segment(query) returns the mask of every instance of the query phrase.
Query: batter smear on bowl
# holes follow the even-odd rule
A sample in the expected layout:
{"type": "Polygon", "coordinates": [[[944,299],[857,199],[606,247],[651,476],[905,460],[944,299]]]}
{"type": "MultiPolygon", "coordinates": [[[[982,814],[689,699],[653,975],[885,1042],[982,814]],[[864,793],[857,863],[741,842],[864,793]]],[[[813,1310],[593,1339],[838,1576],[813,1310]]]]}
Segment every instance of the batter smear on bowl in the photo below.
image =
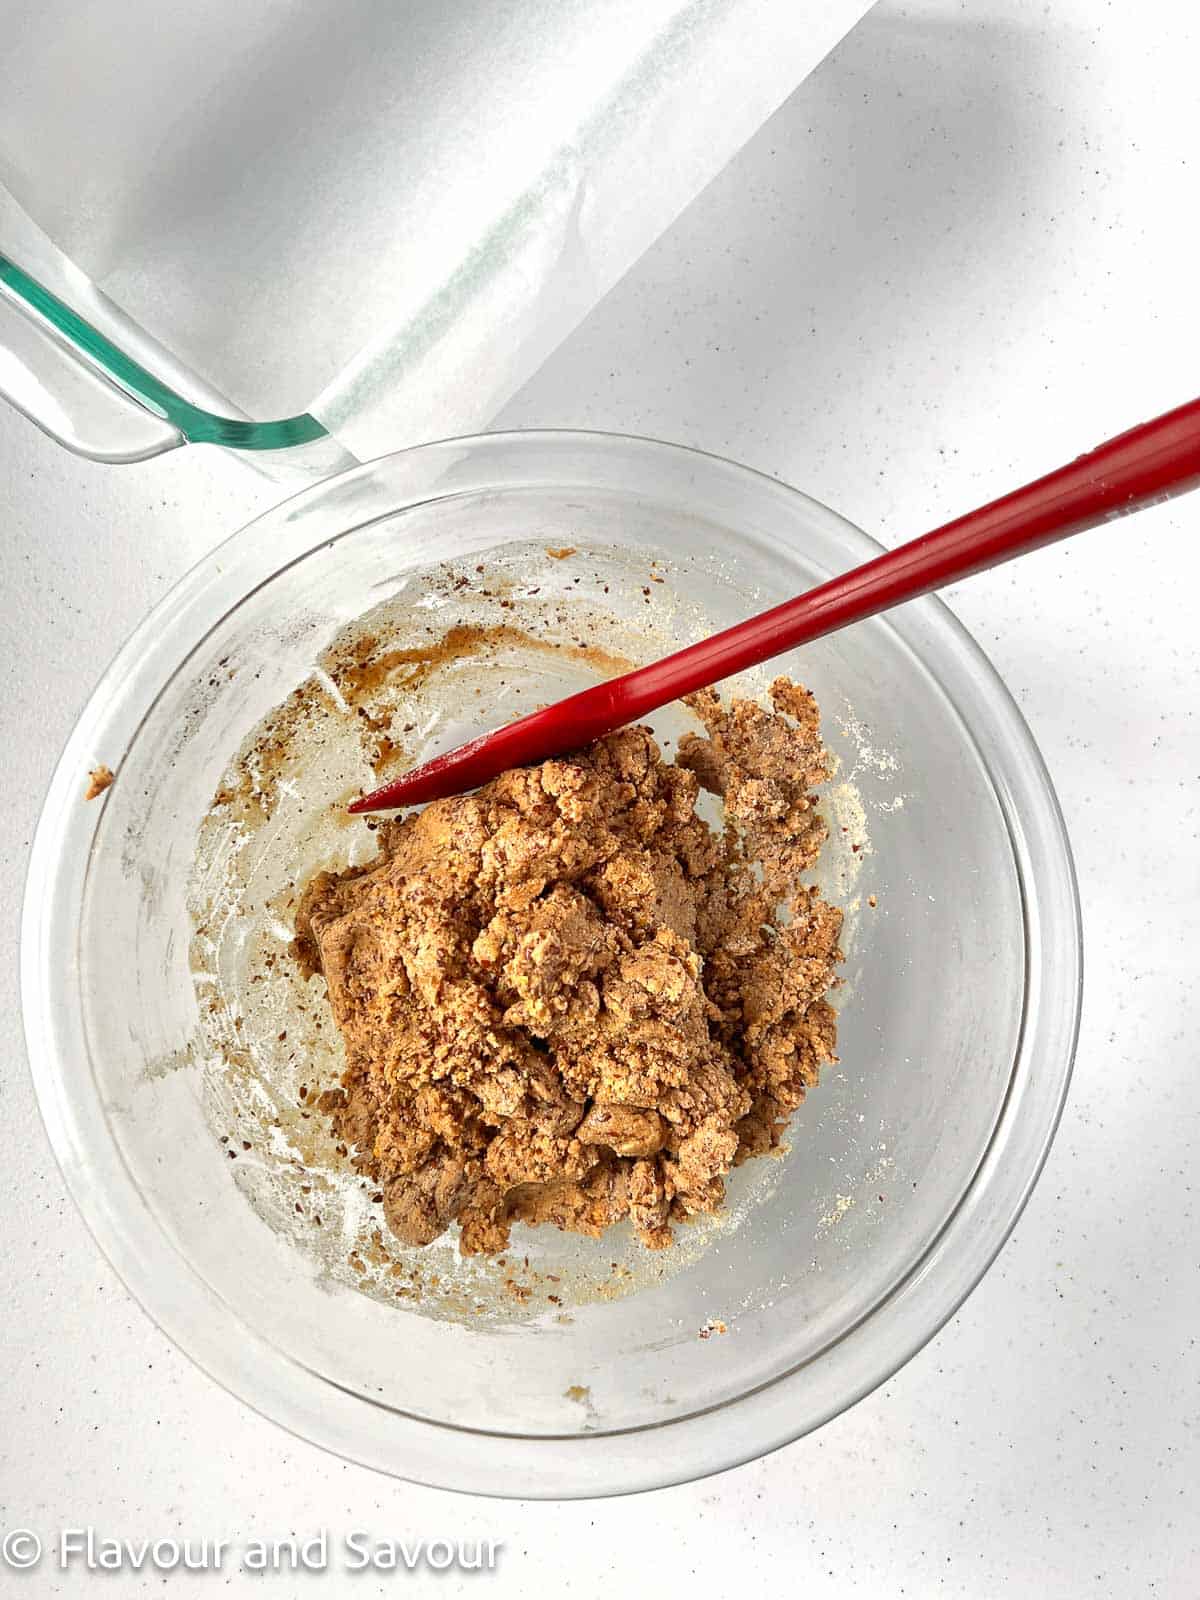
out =
{"type": "Polygon", "coordinates": [[[814,698],[781,678],[771,686],[772,711],[742,699],[725,708],[711,689],[689,701],[707,732],[682,738],[675,763],[666,763],[647,729],[625,728],[576,755],[505,773],[475,794],[440,801],[379,828],[379,855],[366,865],[316,876],[296,915],[296,952],[312,973],[322,973],[349,1062],[341,1084],[318,1098],[356,1164],[379,1187],[387,1224],[406,1245],[428,1244],[456,1221],[464,1254],[503,1250],[514,1220],[596,1235],[627,1216],[648,1248],[668,1246],[673,1222],[720,1209],[730,1167],[775,1148],[791,1115],[835,1053],[835,1015],[826,998],[838,963],[841,914],[805,883],[827,835],[811,789],[830,775],[814,698]],[[725,828],[716,833],[695,810],[700,787],[724,798],[725,828]]]}

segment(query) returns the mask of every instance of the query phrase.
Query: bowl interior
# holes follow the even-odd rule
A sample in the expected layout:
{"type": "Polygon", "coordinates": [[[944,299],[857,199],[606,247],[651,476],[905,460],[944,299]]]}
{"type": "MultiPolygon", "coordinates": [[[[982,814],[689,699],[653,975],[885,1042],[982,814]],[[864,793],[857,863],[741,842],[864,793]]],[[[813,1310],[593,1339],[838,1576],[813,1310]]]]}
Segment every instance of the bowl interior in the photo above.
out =
{"type": "MultiPolygon", "coordinates": [[[[743,527],[616,487],[588,495],[541,486],[443,496],[352,528],[291,562],[225,614],[175,671],[142,724],[104,807],[83,896],[77,951],[91,1059],[115,1141],[151,1216],[234,1316],[312,1374],[400,1413],[460,1428],[543,1436],[645,1427],[723,1404],[818,1357],[888,1295],[949,1220],[982,1159],[1013,1073],[1027,976],[1020,888],[1004,814],[970,732],[928,668],[882,620],[820,643],[777,665],[816,690],[840,769],[826,801],[833,833],[829,889],[849,910],[839,1061],[795,1118],[789,1153],[734,1173],[728,1220],[687,1230],[669,1258],[646,1258],[625,1235],[594,1245],[547,1230],[517,1230],[507,1266],[456,1267],[450,1244],[430,1267],[370,1257],[354,1217],[299,1161],[337,1166],[293,1086],[330,1083],[337,1045],[320,1037],[321,999],[308,994],[317,1029],[296,1038],[298,990],[285,959],[287,891],[326,859],[371,849],[370,834],[340,824],[346,794],[371,776],[363,749],[335,738],[310,738],[250,827],[235,813],[211,854],[240,852],[241,901],[211,897],[228,991],[219,1003],[195,945],[195,846],[208,807],[244,737],[307,678],[342,629],[369,612],[375,627],[444,627],[494,611],[496,621],[645,658],[804,589],[828,574],[800,529],[743,527]],[[281,955],[273,979],[237,922],[250,915],[281,955]],[[243,1102],[257,1077],[273,1086],[257,1123],[243,1102]],[[223,1087],[230,1052],[238,1057],[242,1102],[223,1087]],[[202,1021],[212,1010],[225,1016],[226,1051],[202,1021]]],[[[512,705],[550,698],[598,674],[588,658],[549,660],[516,644],[485,662],[467,661],[439,687],[436,712],[410,732],[411,758],[485,728],[512,705]]]]}

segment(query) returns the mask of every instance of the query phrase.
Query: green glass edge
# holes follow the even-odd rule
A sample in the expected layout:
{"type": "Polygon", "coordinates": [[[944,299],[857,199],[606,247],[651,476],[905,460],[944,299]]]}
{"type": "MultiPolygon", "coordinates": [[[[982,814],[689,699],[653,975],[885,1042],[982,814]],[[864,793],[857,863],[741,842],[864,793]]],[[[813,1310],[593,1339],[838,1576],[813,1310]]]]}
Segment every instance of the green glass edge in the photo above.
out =
{"type": "Polygon", "coordinates": [[[122,388],[156,414],[171,422],[188,442],[208,442],[245,450],[266,450],[292,447],[327,436],[326,428],[308,413],[268,422],[250,422],[220,416],[196,406],[170,389],[7,257],[0,252],[0,281],[82,351],[122,388]]]}

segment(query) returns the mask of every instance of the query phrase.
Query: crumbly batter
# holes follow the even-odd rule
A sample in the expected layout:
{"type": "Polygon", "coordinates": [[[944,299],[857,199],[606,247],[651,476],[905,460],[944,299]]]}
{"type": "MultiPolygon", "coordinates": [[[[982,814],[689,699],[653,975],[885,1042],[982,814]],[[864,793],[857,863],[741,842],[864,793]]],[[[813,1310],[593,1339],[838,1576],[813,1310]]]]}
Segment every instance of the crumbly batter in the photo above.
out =
{"type": "Polygon", "coordinates": [[[108,766],[102,764],[89,771],[88,778],[88,784],[84,794],[85,801],[90,801],[100,796],[111,786],[114,780],[114,774],[108,766]]]}
{"type": "Polygon", "coordinates": [[[835,1052],[835,1015],[825,998],[838,961],[841,914],[804,883],[826,836],[810,789],[830,775],[814,699],[782,678],[771,687],[772,710],[707,691],[689,701],[707,732],[682,738],[676,763],[665,763],[648,729],[626,728],[576,755],[505,773],[475,794],[444,800],[379,828],[380,854],[367,866],[318,875],[305,891],[297,917],[297,954],[323,976],[349,1062],[341,1084],[319,1098],[356,1165],[379,1186],[387,1224],[404,1244],[426,1245],[457,1220],[464,1254],[504,1249],[514,1220],[596,1235],[627,1216],[647,1248],[669,1245],[672,1222],[719,1209],[729,1168],[778,1145],[787,1120],[835,1052]],[[700,786],[724,798],[726,826],[718,835],[694,811],[700,786]]]}

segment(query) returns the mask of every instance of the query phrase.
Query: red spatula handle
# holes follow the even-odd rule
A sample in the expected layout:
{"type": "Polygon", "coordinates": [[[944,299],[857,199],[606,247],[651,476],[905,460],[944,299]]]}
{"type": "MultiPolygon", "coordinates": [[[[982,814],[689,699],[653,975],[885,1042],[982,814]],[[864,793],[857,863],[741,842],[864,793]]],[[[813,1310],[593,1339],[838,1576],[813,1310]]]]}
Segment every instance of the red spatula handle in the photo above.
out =
{"type": "Polygon", "coordinates": [[[577,748],[680,697],[838,629],[1097,524],[1190,489],[1200,482],[1200,399],[1119,436],[1052,473],[776,607],[650,665],[588,689],[433,760],[350,806],[355,813],[420,803],[477,786],[504,770],[577,748]]]}

